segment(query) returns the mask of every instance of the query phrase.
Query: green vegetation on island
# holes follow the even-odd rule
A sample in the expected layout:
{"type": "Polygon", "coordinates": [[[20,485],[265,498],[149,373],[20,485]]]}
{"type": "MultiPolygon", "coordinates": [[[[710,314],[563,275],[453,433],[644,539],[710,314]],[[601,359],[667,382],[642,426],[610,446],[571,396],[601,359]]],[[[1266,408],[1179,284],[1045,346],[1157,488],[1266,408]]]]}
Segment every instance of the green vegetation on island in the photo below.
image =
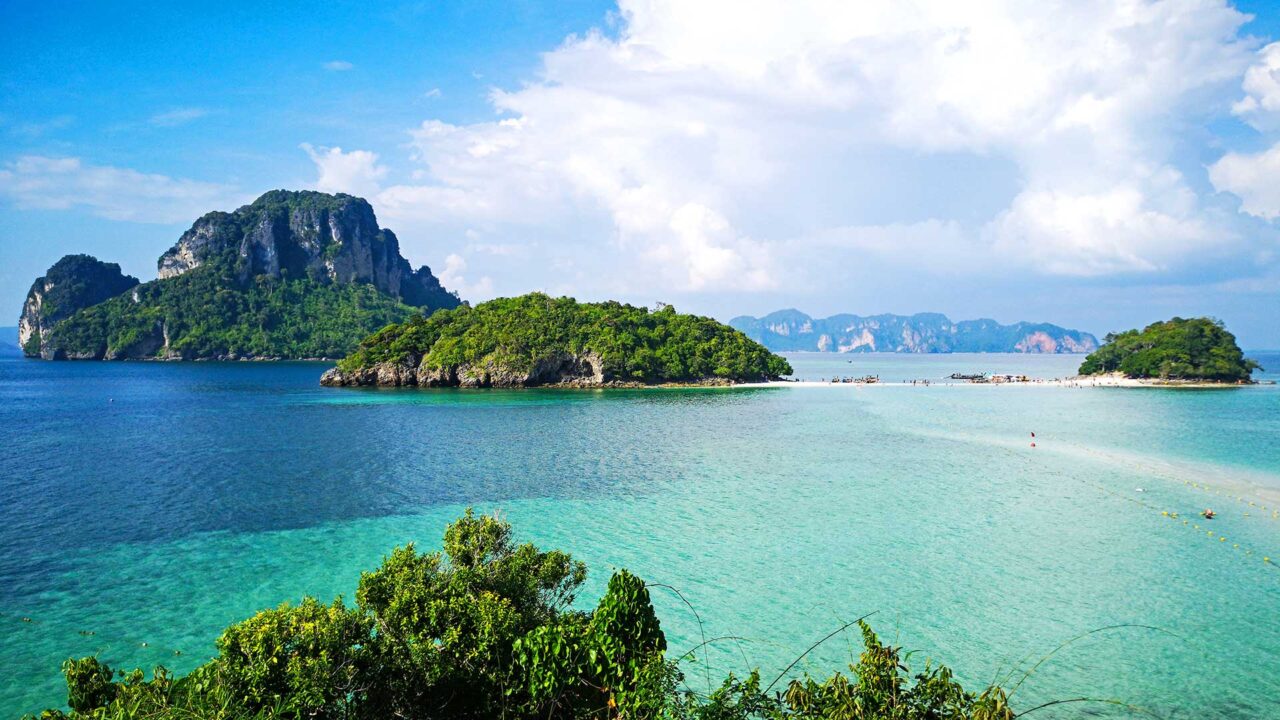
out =
{"type": "Polygon", "coordinates": [[[311,358],[342,357],[373,329],[406,319],[422,311],[401,303],[368,284],[336,284],[307,279],[292,280],[259,275],[242,284],[226,266],[209,264],[169,279],[142,284],[132,292],[80,311],[57,326],[50,346],[55,354],[71,358],[143,358],[160,356],[183,359],[255,357],[311,358]]]}
{"type": "Polygon", "coordinates": [[[614,302],[588,303],[536,293],[437,312],[385,328],[370,337],[323,378],[326,385],[504,386],[509,387],[556,384],[597,386],[630,384],[743,382],[773,379],[792,373],[789,363],[741,333],[710,318],[678,313],[669,305],[653,310],[614,302]]]}
{"type": "Polygon", "coordinates": [[[121,275],[119,267],[87,256],[67,256],[34,284],[24,306],[21,324],[25,354],[50,359],[127,359],[278,358],[340,357],[352,351],[361,339],[381,327],[433,310],[458,306],[459,298],[444,289],[426,266],[414,270],[400,254],[398,237],[379,226],[369,203],[350,195],[276,190],[233,212],[211,212],[199,218],[157,262],[158,279],[139,285],[136,279],[121,275]]]}
{"type": "Polygon", "coordinates": [[[64,256],[32,283],[19,322],[19,344],[25,354],[37,357],[48,344],[53,327],[79,310],[123,293],[137,285],[138,279],[122,274],[119,264],[102,262],[91,256],[80,254],[64,256]]]}
{"type": "Polygon", "coordinates": [[[594,611],[577,610],[573,603],[586,575],[585,567],[565,553],[514,542],[509,524],[469,512],[446,529],[442,552],[420,553],[412,545],[394,550],[376,571],[361,574],[354,608],[340,598],[327,605],[311,598],[262,612],[225,630],[217,640],[217,656],[182,678],[158,666],[148,681],[141,670],[117,673],[94,656],[65,662],[69,712],[45,710],[42,720],[230,720],[234,719],[429,720],[591,720],[784,720],[852,719],[867,720],[1013,720],[1008,692],[995,684],[977,693],[966,691],[945,666],[928,666],[911,676],[901,649],[883,644],[865,622],[858,621],[864,647],[847,675],[787,679],[785,671],[767,685],[758,671],[725,678],[718,686],[683,676],[678,661],[702,654],[694,647],[680,657],[670,651],[645,582],[623,569],[615,572],[594,611]]]}
{"type": "Polygon", "coordinates": [[[1107,335],[1102,346],[1085,358],[1078,372],[1082,375],[1120,373],[1131,378],[1234,383],[1245,383],[1250,381],[1252,371],[1260,368],[1256,362],[1245,358],[1234,337],[1221,322],[1207,318],[1175,319],[1151,324],[1142,330],[1132,330],[1107,335]]]}

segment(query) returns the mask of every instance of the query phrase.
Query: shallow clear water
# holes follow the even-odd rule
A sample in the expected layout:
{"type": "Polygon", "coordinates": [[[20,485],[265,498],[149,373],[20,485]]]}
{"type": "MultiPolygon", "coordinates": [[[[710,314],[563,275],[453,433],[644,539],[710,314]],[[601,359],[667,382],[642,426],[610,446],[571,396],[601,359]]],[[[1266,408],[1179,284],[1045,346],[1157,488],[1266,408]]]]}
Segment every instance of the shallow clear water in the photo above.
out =
{"type": "MultiPolygon", "coordinates": [[[[706,658],[720,673],[759,665],[769,677],[841,622],[869,613],[882,636],[954,669],[975,686],[1029,665],[1080,633],[1116,624],[1149,625],[1098,632],[1056,653],[1014,695],[1019,707],[1082,695],[1118,699],[1172,718],[1263,718],[1280,706],[1280,566],[1261,560],[1280,557],[1280,386],[1204,391],[957,386],[608,391],[404,391],[319,388],[320,364],[166,364],[50,363],[0,359],[0,662],[8,670],[0,689],[0,713],[10,716],[64,701],[58,665],[68,655],[98,654],[113,665],[189,669],[211,655],[213,638],[226,624],[287,599],[353,593],[358,574],[399,543],[437,546],[444,525],[466,506],[503,511],[523,538],[572,551],[594,570],[582,602],[590,606],[615,566],[679,588],[706,623],[703,629],[679,599],[660,589],[654,593],[673,650],[725,634],[748,638],[712,644],[706,658]],[[1208,505],[1221,514],[1210,524],[1195,514],[1208,505]]],[[[1078,356],[798,356],[792,361],[803,378],[874,374],[893,381],[984,370],[1052,377],[1071,374],[1078,356]]],[[[821,646],[798,667],[824,674],[850,660],[853,636],[821,646]]],[[[1106,705],[1069,705],[1036,713],[1045,717],[1128,716],[1136,712],[1106,705]]],[[[685,666],[691,685],[706,686],[700,659],[685,666]]],[[[1258,356],[1264,365],[1280,371],[1280,356],[1258,356]]]]}

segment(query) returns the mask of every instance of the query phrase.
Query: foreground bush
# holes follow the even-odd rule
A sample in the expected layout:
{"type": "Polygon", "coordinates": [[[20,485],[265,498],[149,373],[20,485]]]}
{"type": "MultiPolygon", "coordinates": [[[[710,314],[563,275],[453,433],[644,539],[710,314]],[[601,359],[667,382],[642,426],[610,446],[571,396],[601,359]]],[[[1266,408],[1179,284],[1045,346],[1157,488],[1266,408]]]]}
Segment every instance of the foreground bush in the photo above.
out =
{"type": "Polygon", "coordinates": [[[609,718],[692,720],[802,719],[899,720],[1012,720],[1004,690],[993,686],[976,695],[963,690],[946,667],[929,668],[911,677],[898,649],[883,645],[868,625],[859,620],[865,649],[849,672],[818,681],[806,675],[779,690],[763,685],[758,671],[740,679],[732,675],[706,696],[686,688],[679,667],[667,655],[667,645],[644,581],[622,569],[613,575],[596,609],[588,613],[570,607],[586,575],[585,567],[564,553],[514,544],[508,523],[469,512],[446,529],[443,552],[421,554],[411,545],[395,550],[376,571],[361,576],[354,609],[337,600],[328,606],[312,599],[262,612],[225,630],[217,642],[218,656],[185,677],[175,679],[162,667],[148,681],[140,670],[119,674],[93,656],[64,663],[70,713],[47,709],[40,718],[194,720],[304,718],[367,720],[609,718]]]}

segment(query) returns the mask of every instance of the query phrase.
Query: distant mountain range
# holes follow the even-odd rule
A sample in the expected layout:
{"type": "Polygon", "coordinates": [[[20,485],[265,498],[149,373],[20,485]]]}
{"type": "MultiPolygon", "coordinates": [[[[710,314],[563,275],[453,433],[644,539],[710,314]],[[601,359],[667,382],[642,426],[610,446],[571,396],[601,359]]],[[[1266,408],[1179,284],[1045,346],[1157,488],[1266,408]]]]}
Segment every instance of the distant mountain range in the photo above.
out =
{"type": "Polygon", "coordinates": [[[982,319],[953,322],[943,314],[923,313],[908,316],[888,314],[869,316],[841,314],[819,319],[793,309],[774,312],[761,318],[742,316],[732,319],[729,324],[773,351],[808,351],[850,353],[875,352],[924,353],[977,352],[1022,353],[1088,353],[1098,348],[1098,340],[1093,334],[1049,324],[1021,322],[1005,325],[990,319],[982,319]]]}

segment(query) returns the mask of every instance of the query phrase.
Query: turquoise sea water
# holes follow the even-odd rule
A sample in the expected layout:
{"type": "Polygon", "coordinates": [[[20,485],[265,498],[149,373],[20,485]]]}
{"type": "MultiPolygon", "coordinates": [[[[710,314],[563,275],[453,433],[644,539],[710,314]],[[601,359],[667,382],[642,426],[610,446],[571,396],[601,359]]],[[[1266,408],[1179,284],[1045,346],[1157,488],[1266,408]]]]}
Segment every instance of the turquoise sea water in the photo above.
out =
{"type": "MultiPolygon", "coordinates": [[[[881,635],[915,652],[911,662],[943,661],[974,686],[1021,671],[1065,641],[1099,627],[1136,624],[1089,635],[1054,654],[1013,696],[1018,707],[1081,696],[1118,699],[1169,718],[1275,718],[1280,704],[1280,564],[1280,518],[1280,385],[1207,391],[978,386],[854,387],[615,391],[405,391],[320,388],[321,363],[223,364],[47,363],[3,358],[0,376],[0,714],[7,717],[64,701],[58,665],[66,656],[96,653],[113,665],[189,669],[210,656],[216,632],[229,623],[284,600],[352,594],[359,574],[399,543],[436,547],[445,524],[468,505],[503,512],[522,538],[572,551],[594,570],[582,602],[593,604],[612,568],[627,567],[652,582],[674,585],[699,610],[703,628],[675,595],[656,588],[655,599],[674,651],[726,634],[746,640],[717,642],[686,667],[689,684],[705,689],[704,659],[720,673],[759,666],[770,679],[809,645],[844,622],[867,613],[881,635]],[[1210,524],[1196,514],[1208,505],[1220,513],[1210,524]]],[[[893,381],[983,370],[1053,377],[1071,374],[1078,356],[791,356],[802,378],[876,374],[893,381]]],[[[821,674],[843,666],[857,649],[851,636],[827,642],[797,667],[821,674]]],[[[1136,710],[1074,703],[1041,711],[1031,717],[1138,716],[1136,710]]],[[[1280,355],[1255,355],[1266,366],[1280,371],[1280,355]]]]}

